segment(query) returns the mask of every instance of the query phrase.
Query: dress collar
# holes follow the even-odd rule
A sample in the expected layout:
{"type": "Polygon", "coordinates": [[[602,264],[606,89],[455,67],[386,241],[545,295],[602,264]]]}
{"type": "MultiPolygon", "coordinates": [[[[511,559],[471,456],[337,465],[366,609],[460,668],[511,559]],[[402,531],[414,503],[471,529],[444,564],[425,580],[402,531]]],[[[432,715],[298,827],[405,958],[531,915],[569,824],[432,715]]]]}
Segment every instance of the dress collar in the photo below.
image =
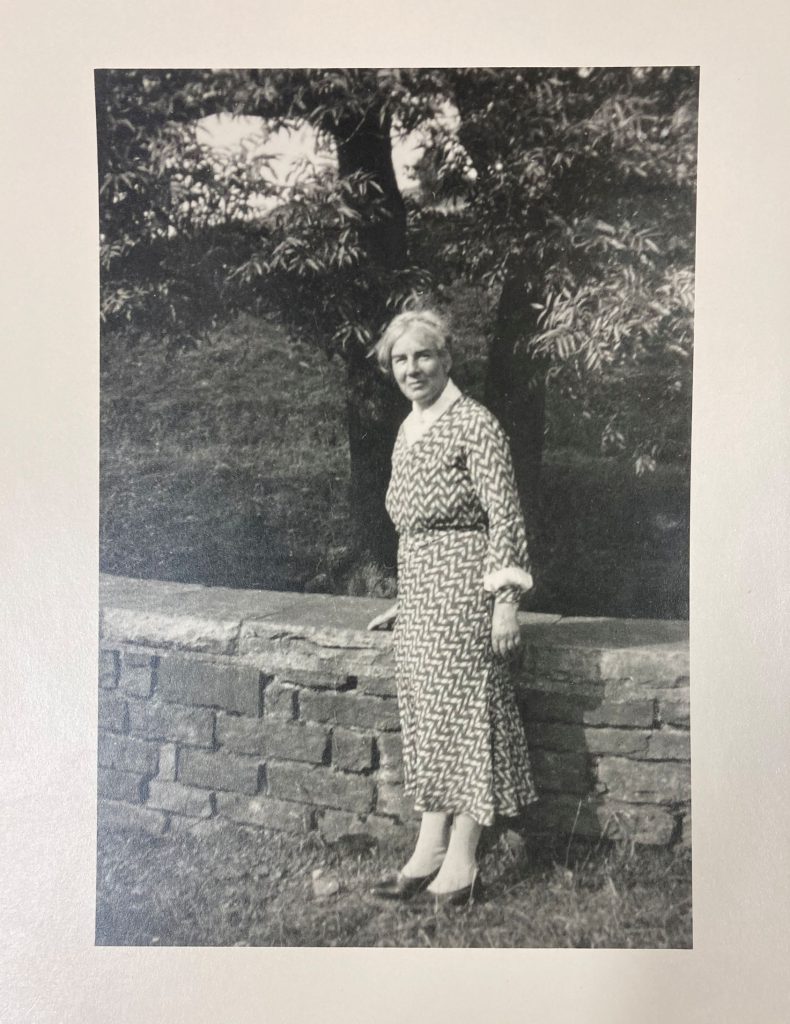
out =
{"type": "Polygon", "coordinates": [[[423,410],[414,402],[412,406],[412,410],[404,421],[403,426],[406,441],[410,445],[420,438],[463,394],[449,377],[446,384],[440,396],[427,409],[423,410]]]}

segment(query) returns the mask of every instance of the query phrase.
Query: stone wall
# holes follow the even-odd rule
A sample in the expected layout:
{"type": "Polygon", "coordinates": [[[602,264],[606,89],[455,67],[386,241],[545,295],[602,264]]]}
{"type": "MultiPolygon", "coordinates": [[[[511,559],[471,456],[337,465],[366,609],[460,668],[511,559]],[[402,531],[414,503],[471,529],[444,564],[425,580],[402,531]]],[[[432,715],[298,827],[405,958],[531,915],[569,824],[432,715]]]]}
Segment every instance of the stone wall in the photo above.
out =
{"type": "MultiPolygon", "coordinates": [[[[99,827],[129,827],[159,834],[215,819],[299,833],[317,827],[329,841],[360,830],[382,838],[415,826],[415,814],[403,792],[399,726],[390,634],[365,632],[365,623],[388,603],[376,600],[227,589],[105,577],[101,579],[98,749],[99,827]]],[[[608,837],[658,845],[690,841],[689,686],[687,623],[581,618],[523,614],[524,658],[515,680],[523,712],[540,800],[530,808],[527,824],[533,830],[608,837]]]]}

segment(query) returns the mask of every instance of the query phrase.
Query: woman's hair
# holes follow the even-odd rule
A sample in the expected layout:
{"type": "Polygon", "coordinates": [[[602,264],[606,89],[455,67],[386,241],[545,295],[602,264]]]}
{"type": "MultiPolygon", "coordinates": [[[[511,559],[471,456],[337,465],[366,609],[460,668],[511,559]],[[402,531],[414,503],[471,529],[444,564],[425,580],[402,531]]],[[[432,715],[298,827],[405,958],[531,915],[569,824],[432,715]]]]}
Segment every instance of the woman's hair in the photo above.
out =
{"type": "Polygon", "coordinates": [[[430,310],[402,312],[393,318],[378,341],[372,348],[369,354],[375,357],[383,372],[389,374],[391,370],[391,353],[396,342],[407,332],[415,332],[432,342],[439,353],[450,351],[449,327],[440,315],[430,310]]]}

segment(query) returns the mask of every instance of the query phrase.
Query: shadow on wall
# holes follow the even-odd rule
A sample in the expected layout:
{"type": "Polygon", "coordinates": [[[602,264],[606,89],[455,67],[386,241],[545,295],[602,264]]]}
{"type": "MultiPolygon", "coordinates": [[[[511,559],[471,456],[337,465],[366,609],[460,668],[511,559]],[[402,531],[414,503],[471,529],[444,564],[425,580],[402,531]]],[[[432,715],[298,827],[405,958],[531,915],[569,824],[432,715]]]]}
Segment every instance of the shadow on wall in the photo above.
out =
{"type": "MultiPolygon", "coordinates": [[[[416,817],[404,792],[396,693],[390,635],[366,632],[363,625],[387,603],[368,599],[247,591],[105,577],[101,580],[101,636],[99,718],[99,827],[124,827],[160,834],[217,819],[292,832],[319,830],[327,840],[361,832],[392,838],[413,827],[416,817]]],[[[523,615],[524,663],[515,681],[523,710],[540,800],[529,809],[529,830],[665,846],[690,840],[689,698],[687,623],[660,621],[562,618],[548,615],[523,615]]]]}
{"type": "Polygon", "coordinates": [[[520,699],[539,799],[527,813],[529,831],[660,845],[690,842],[690,725],[687,624],[653,620],[559,619],[525,627],[525,660],[519,680],[520,699]]]}

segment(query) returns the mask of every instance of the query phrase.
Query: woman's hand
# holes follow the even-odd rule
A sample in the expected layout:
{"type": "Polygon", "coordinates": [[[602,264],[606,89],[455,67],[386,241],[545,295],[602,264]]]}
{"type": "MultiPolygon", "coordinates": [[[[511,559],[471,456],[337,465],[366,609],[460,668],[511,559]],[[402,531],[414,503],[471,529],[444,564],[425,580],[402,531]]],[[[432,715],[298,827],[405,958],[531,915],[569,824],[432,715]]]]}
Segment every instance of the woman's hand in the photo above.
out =
{"type": "Polygon", "coordinates": [[[395,620],[397,616],[398,606],[396,603],[379,615],[374,618],[368,623],[367,630],[388,630],[392,629],[395,620]]]}
{"type": "Polygon", "coordinates": [[[520,649],[521,639],[517,618],[517,612],[518,606],[514,603],[501,602],[494,605],[492,620],[492,646],[495,653],[502,657],[510,657],[520,649]]]}

